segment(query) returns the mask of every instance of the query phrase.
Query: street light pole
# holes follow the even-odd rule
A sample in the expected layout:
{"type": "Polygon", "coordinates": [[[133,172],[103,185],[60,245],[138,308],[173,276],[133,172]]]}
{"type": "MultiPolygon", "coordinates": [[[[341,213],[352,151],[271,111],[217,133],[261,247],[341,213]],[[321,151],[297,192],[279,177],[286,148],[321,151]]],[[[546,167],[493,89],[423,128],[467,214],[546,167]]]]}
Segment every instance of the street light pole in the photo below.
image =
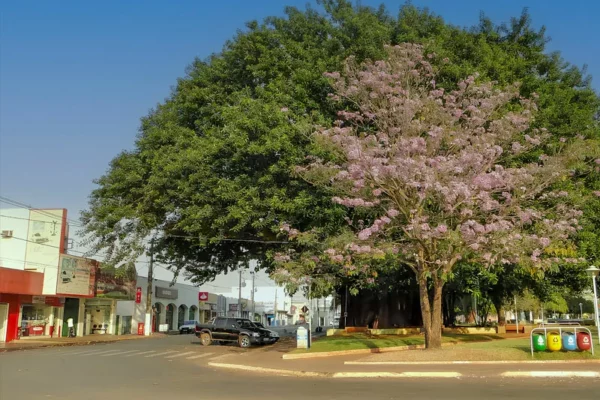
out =
{"type": "Polygon", "coordinates": [[[153,312],[152,307],[152,302],[153,274],[154,252],[154,237],[152,237],[150,241],[150,259],[148,271],[147,284],[146,310],[145,317],[144,335],[149,337],[152,333],[152,316],[153,312]]]}
{"type": "Polygon", "coordinates": [[[579,303],[580,311],[580,319],[583,320],[583,313],[582,308],[583,304],[581,303],[579,303]]]}
{"type": "Polygon", "coordinates": [[[592,266],[585,271],[592,277],[593,289],[594,298],[593,298],[595,314],[595,322],[597,330],[599,341],[600,344],[600,318],[598,305],[597,286],[596,282],[596,278],[600,272],[600,269],[594,266],[592,266]]]}

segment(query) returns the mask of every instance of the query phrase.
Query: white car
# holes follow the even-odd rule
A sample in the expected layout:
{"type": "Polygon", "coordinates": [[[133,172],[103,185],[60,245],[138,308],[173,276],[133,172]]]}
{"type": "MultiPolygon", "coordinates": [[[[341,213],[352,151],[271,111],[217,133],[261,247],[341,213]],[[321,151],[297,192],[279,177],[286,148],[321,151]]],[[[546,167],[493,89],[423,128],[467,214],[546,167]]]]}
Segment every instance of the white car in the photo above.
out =
{"type": "Polygon", "coordinates": [[[182,334],[190,334],[195,332],[198,322],[194,320],[183,321],[185,322],[179,328],[179,333],[182,334]]]}

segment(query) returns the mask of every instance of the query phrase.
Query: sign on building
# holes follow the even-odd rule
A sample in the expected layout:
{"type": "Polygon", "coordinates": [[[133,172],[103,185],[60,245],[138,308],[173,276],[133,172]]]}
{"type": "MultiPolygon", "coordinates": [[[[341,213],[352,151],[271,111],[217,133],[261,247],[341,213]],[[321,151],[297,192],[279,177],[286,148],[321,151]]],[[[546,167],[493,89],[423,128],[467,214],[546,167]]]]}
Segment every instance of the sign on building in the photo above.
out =
{"type": "Polygon", "coordinates": [[[95,293],[95,275],[98,262],[94,260],[65,254],[60,254],[59,261],[57,283],[56,294],[62,296],[94,297],[95,293]]]}
{"type": "Polygon", "coordinates": [[[155,288],[155,297],[159,298],[168,299],[177,299],[178,297],[178,290],[173,288],[165,288],[157,286],[155,288]]]}
{"type": "Polygon", "coordinates": [[[136,298],[136,279],[137,279],[135,267],[133,265],[116,268],[108,265],[99,264],[96,274],[96,297],[110,298],[124,300],[132,300],[136,298]]]}

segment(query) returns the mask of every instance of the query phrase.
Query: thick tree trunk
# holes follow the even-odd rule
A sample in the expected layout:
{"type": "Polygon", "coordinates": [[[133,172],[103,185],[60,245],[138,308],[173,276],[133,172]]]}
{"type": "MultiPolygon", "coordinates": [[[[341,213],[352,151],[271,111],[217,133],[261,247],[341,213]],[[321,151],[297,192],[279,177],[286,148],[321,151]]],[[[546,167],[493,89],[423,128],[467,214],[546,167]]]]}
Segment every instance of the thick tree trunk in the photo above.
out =
{"type": "Polygon", "coordinates": [[[492,299],[492,303],[493,303],[496,309],[498,317],[498,325],[502,325],[501,326],[506,324],[506,320],[504,311],[502,305],[502,301],[498,299],[492,299]]]}
{"type": "Polygon", "coordinates": [[[423,320],[423,327],[425,334],[425,343],[427,349],[437,349],[441,348],[442,342],[442,296],[443,282],[437,279],[434,279],[431,297],[428,289],[427,278],[425,274],[421,272],[418,277],[421,309],[423,320]]]}

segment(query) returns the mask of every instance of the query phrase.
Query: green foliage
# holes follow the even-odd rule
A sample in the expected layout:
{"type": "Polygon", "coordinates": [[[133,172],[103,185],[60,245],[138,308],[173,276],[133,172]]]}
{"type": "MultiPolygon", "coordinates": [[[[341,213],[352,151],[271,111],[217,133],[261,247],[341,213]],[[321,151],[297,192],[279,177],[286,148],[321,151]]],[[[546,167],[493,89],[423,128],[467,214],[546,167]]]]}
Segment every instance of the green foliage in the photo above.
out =
{"type": "MultiPolygon", "coordinates": [[[[301,180],[292,169],[308,156],[327,156],[309,137],[314,125],[329,126],[336,115],[326,96],[332,90],[322,73],[341,69],[343,60],[353,54],[358,60],[383,58],[383,45],[407,41],[422,43],[431,51],[452,61],[452,66],[441,65],[441,87],[449,87],[470,73],[478,71],[483,79],[497,80],[500,85],[518,81],[522,82],[525,96],[534,91],[540,94],[541,111],[536,124],[547,128],[558,137],[583,134],[591,141],[599,140],[598,125],[594,118],[600,110],[598,97],[591,89],[585,73],[562,60],[558,54],[546,54],[544,30],[533,30],[527,12],[504,27],[482,17],[479,26],[466,30],[446,24],[441,17],[407,4],[393,17],[382,8],[354,7],[348,0],[322,0],[324,13],[287,7],[284,17],[270,17],[261,22],[252,21],[223,47],[222,51],[204,60],[195,60],[164,102],[143,119],[134,150],[117,156],[90,196],[89,209],[83,213],[84,232],[95,250],[106,254],[106,263],[118,265],[134,260],[147,249],[148,237],[155,236],[159,259],[199,284],[255,258],[269,268],[268,253],[286,244],[266,243],[274,240],[283,220],[300,229],[317,225],[325,232],[338,232],[344,225],[345,209],[331,204],[330,194],[301,180]]],[[[600,255],[600,200],[582,201],[587,218],[580,236],[580,249],[589,259],[598,260],[600,255]]],[[[591,177],[588,163],[571,179],[585,183],[573,187],[574,192],[600,190],[599,176],[591,177]]]]}

